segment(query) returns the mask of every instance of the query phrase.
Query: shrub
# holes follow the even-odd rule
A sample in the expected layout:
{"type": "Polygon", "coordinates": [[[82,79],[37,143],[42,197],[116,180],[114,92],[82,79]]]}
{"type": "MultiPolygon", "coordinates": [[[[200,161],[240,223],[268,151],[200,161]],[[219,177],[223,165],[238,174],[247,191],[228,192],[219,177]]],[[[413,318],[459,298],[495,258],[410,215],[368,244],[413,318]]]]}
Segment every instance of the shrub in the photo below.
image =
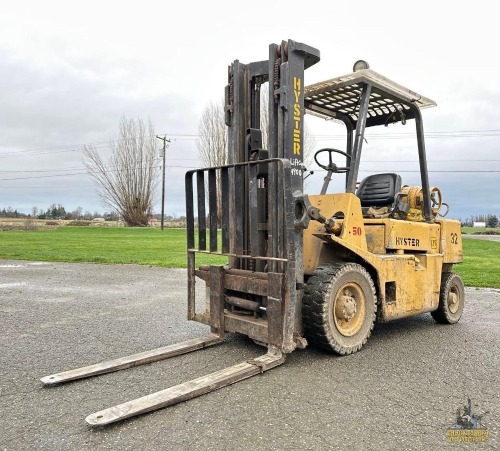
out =
{"type": "Polygon", "coordinates": [[[486,230],[481,232],[477,233],[480,235],[500,235],[500,231],[496,230],[486,230]]]}
{"type": "Polygon", "coordinates": [[[88,221],[76,220],[75,221],[71,221],[66,225],[71,226],[90,226],[92,223],[92,221],[88,221]]]}

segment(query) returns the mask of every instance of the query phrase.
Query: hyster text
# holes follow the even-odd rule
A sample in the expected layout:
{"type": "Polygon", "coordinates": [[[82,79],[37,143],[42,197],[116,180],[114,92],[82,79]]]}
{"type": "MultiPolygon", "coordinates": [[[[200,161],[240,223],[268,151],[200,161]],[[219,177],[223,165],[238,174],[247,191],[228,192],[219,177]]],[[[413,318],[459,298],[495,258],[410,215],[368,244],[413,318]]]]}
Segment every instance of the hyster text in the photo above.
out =
{"type": "Polygon", "coordinates": [[[408,238],[396,237],[396,246],[404,246],[419,247],[419,239],[415,238],[408,238]]]}

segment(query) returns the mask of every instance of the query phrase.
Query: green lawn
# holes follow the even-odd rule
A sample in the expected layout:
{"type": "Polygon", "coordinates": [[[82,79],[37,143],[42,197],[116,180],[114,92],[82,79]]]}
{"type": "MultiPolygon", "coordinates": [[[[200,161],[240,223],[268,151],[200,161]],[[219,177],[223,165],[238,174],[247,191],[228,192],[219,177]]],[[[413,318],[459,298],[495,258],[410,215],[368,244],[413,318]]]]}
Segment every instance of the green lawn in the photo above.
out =
{"type": "MultiPolygon", "coordinates": [[[[86,262],[122,264],[127,263],[168,267],[186,267],[186,229],[178,229],[136,228],[92,227],[71,227],[67,226],[49,230],[21,231],[0,231],[0,258],[39,261],[86,262]]],[[[224,258],[210,255],[199,255],[196,263],[203,264],[217,263],[228,261],[224,258]]]]}
{"type": "Polygon", "coordinates": [[[483,227],[485,228],[477,227],[463,227],[461,228],[462,234],[500,234],[500,228],[489,228],[483,227]]]}
{"type": "MultiPolygon", "coordinates": [[[[130,263],[168,267],[186,267],[186,229],[180,229],[133,228],[92,227],[61,227],[51,230],[19,231],[0,231],[0,258],[37,261],[90,262],[101,263],[130,263]]],[[[500,242],[487,241],[467,238],[463,240],[464,254],[464,264],[454,266],[467,286],[500,288],[500,242]]],[[[197,264],[225,263],[225,258],[208,255],[198,255],[197,264]]]]}
{"type": "Polygon", "coordinates": [[[464,263],[459,265],[454,265],[454,271],[460,274],[466,286],[500,288],[500,242],[469,238],[465,238],[463,241],[464,263]]]}

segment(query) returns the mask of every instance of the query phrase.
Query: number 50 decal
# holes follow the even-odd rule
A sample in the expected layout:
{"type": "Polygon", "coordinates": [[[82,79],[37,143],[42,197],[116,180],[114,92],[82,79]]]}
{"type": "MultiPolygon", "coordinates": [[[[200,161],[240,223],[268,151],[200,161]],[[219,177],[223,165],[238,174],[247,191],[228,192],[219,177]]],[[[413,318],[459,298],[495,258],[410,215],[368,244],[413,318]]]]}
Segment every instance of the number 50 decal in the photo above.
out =
{"type": "Polygon", "coordinates": [[[354,236],[358,236],[362,235],[362,231],[361,227],[354,226],[352,230],[352,232],[354,236]]]}

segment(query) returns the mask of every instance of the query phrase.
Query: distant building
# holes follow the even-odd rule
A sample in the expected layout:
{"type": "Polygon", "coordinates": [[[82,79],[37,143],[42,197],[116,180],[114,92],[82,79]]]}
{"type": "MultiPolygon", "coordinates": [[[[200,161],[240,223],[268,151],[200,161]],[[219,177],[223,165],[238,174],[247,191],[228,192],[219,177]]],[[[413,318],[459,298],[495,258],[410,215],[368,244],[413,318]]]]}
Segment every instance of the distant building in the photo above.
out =
{"type": "Polygon", "coordinates": [[[473,227],[481,228],[485,228],[486,227],[486,223],[484,222],[473,222],[473,227]]]}
{"type": "Polygon", "coordinates": [[[101,217],[97,217],[92,220],[95,222],[104,222],[105,220],[105,218],[101,217]]]}

